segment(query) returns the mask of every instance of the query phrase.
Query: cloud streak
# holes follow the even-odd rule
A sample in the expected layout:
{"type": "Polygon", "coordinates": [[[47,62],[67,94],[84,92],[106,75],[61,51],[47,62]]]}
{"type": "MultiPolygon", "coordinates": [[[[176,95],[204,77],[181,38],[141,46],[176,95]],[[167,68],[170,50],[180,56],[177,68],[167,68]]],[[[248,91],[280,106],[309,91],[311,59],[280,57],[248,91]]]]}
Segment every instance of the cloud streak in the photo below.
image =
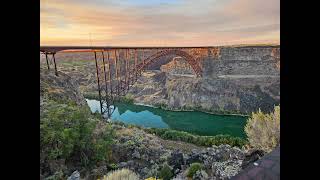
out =
{"type": "Polygon", "coordinates": [[[78,0],[70,0],[66,1],[58,0],[42,0],[40,12],[40,41],[41,45],[90,45],[90,33],[92,45],[110,45],[137,46],[142,45],[147,46],[157,45],[192,46],[219,45],[239,43],[279,43],[280,35],[280,17],[279,0],[198,0],[200,1],[186,0],[165,1],[153,0],[150,1],[142,0],[131,1],[127,0],[120,1],[112,0],[94,0],[90,1],[78,0]]]}

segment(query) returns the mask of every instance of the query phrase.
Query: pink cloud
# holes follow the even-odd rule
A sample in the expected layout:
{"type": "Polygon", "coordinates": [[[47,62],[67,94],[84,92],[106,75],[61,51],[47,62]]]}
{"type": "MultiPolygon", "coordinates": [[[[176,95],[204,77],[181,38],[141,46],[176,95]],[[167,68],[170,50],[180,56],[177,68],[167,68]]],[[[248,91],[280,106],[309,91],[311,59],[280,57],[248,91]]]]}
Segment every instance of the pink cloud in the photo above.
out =
{"type": "Polygon", "coordinates": [[[88,45],[90,33],[94,45],[157,45],[161,44],[166,45],[214,45],[236,43],[236,42],[261,43],[265,41],[278,43],[280,38],[280,13],[278,0],[234,0],[218,1],[200,0],[196,5],[195,1],[186,0],[183,4],[172,5],[168,4],[164,4],[157,6],[151,6],[148,8],[136,6],[125,6],[117,4],[117,1],[110,1],[111,6],[107,4],[88,3],[76,3],[77,1],[50,0],[45,4],[41,4],[40,24],[41,40],[41,44],[46,45],[88,45]]]}

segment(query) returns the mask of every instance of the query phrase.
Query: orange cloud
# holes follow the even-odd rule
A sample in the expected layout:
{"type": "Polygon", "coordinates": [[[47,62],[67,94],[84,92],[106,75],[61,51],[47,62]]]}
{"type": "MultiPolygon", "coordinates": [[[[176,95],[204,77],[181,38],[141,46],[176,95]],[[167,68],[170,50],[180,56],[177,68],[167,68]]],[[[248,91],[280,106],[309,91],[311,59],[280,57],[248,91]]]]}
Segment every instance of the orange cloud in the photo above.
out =
{"type": "Polygon", "coordinates": [[[174,4],[166,3],[155,5],[134,5],[122,3],[118,1],[112,0],[105,2],[101,0],[83,1],[42,0],[41,2],[40,25],[40,41],[41,45],[91,45],[112,45],[131,46],[162,45],[173,46],[218,45],[240,43],[279,43],[280,35],[280,13],[278,0],[272,0],[268,1],[260,0],[231,0],[221,1],[203,0],[195,1],[187,0],[174,4]]]}

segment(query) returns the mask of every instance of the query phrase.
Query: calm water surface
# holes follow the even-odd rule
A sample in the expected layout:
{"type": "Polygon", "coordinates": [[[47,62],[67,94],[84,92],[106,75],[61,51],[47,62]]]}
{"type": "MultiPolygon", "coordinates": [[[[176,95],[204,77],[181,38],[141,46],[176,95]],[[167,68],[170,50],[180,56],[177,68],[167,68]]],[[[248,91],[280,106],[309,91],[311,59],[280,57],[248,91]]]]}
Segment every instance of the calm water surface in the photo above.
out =
{"type": "MultiPolygon", "coordinates": [[[[111,117],[111,120],[116,121],[121,121],[127,124],[132,124],[141,126],[145,127],[164,128],[169,128],[188,132],[200,135],[207,135],[228,134],[234,136],[241,137],[245,137],[244,128],[246,121],[247,117],[232,115],[216,115],[195,111],[190,112],[176,111],[169,111],[157,108],[139,105],[131,104],[117,103],[115,106],[115,110],[111,117]]],[[[91,100],[87,99],[87,102],[92,112],[100,112],[100,106],[99,101],[95,100],[91,100]]]]}

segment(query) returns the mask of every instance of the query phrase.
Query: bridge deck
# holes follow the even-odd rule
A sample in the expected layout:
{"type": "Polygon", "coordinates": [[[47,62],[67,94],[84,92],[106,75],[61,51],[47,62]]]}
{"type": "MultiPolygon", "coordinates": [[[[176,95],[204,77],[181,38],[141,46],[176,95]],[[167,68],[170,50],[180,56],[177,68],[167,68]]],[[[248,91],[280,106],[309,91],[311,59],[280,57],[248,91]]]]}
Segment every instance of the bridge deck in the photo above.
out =
{"type": "Polygon", "coordinates": [[[256,48],[275,47],[279,47],[279,45],[234,45],[230,46],[40,46],[40,51],[43,52],[58,52],[62,51],[66,52],[70,51],[71,52],[91,52],[97,50],[101,50],[122,49],[183,49],[202,48],[208,48],[227,47],[252,47],[256,48]]]}

